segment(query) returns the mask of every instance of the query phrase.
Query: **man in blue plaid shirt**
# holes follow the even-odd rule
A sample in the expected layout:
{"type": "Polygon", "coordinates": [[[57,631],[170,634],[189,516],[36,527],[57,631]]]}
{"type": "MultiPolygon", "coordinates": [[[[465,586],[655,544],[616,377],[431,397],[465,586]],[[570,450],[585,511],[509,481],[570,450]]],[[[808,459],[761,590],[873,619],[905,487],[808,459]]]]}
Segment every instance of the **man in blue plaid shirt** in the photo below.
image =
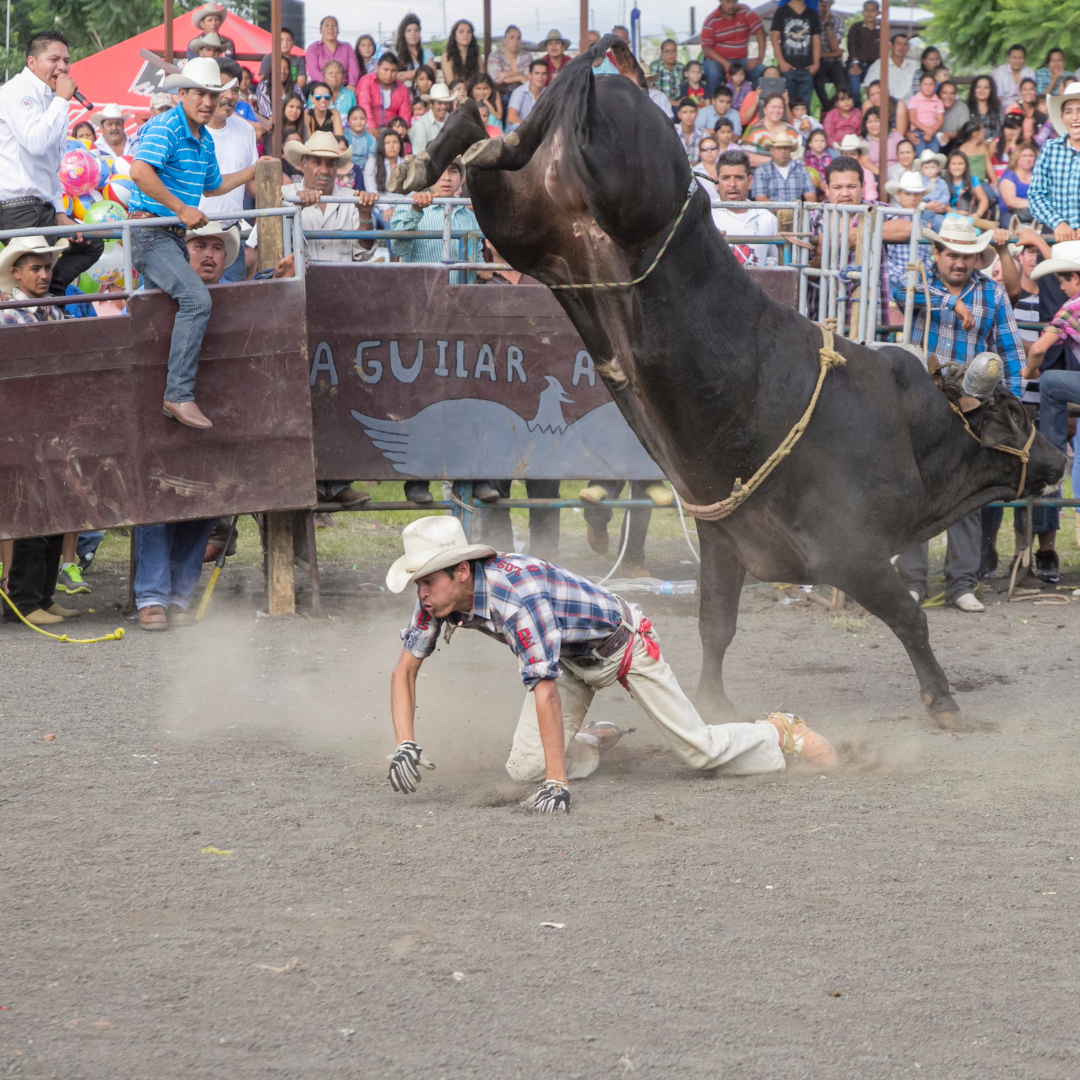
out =
{"type": "MultiPolygon", "coordinates": [[[[925,349],[936,354],[941,361],[965,363],[984,351],[996,352],[1004,362],[1006,387],[1019,397],[1021,390],[1021,370],[1027,361],[1011,304],[1003,286],[978,272],[993,263],[992,242],[1003,258],[1011,258],[1007,249],[1009,234],[1002,230],[977,234],[969,218],[947,215],[939,233],[923,228],[923,236],[934,244],[935,266],[929,277],[929,298],[920,283],[915,292],[916,317],[911,340],[922,345],[929,306],[930,327],[925,349]]],[[[976,613],[986,610],[974,594],[981,554],[981,511],[974,511],[949,528],[945,568],[945,600],[965,612],[976,613]]],[[[918,603],[928,592],[928,547],[925,543],[900,556],[896,567],[918,603]]],[[[903,306],[907,287],[898,283],[893,289],[893,298],[903,306]]]]}
{"type": "Polygon", "coordinates": [[[791,155],[797,144],[789,134],[782,133],[773,139],[769,150],[772,160],[758,167],[754,172],[752,194],[755,201],[783,202],[804,199],[808,202],[817,202],[816,187],[805,165],[791,160],[791,155]]]}
{"type": "Polygon", "coordinates": [[[387,572],[387,588],[398,593],[415,582],[419,599],[410,625],[401,632],[404,646],[391,679],[391,710],[398,744],[388,776],[395,791],[415,792],[420,767],[433,768],[414,739],[415,683],[421,664],[436,648],[441,629],[447,638],[458,628],[475,629],[508,645],[515,654],[527,692],[506,769],[515,780],[544,782],[525,805],[542,812],[569,811],[568,780],[588,777],[599,765],[598,739],[576,739],[596,690],[619,681],[659,727],[677,754],[693,768],[743,774],[782,771],[785,753],[800,754],[820,768],[835,763],[836,753],[823,737],[809,730],[799,718],[777,713],[758,723],[706,725],[681,689],[640,609],[588,580],[558,566],[519,554],[498,554],[491,546],[468,543],[459,520],[443,516],[418,519],[403,530],[405,553],[387,572]]]}
{"type": "Polygon", "coordinates": [[[1036,220],[1053,229],[1056,244],[1080,239],[1080,83],[1074,82],[1067,86],[1063,94],[1047,98],[1049,115],[1059,137],[1046,142],[1037,158],[1028,194],[1030,212],[1036,220]]]}

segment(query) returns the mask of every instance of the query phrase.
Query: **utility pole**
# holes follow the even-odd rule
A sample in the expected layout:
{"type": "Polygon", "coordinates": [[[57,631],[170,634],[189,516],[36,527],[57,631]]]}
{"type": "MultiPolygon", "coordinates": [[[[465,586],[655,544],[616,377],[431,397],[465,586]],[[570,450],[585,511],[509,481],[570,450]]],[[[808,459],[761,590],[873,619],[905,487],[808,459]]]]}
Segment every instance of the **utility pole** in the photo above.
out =
{"type": "Polygon", "coordinates": [[[879,199],[884,202],[884,186],[887,176],[890,103],[889,84],[891,43],[890,42],[889,0],[881,0],[881,18],[879,47],[880,57],[879,96],[881,104],[880,111],[879,158],[878,187],[879,199]]]}

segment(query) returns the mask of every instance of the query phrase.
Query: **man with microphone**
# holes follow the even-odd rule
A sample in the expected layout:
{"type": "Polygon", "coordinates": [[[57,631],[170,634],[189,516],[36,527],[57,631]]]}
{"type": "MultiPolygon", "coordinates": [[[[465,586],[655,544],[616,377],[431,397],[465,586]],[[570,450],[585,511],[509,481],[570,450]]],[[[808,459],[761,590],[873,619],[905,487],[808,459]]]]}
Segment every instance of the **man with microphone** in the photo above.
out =
{"type": "MultiPolygon", "coordinates": [[[[0,230],[72,225],[77,224],[65,213],[58,173],[67,140],[69,100],[74,97],[86,105],[69,74],[70,60],[67,40],[62,33],[54,30],[34,34],[26,44],[26,67],[0,88],[0,230]]],[[[63,295],[68,285],[99,259],[104,249],[103,240],[71,238],[67,248],[56,263],[49,291],[54,295],[63,295]]]]}

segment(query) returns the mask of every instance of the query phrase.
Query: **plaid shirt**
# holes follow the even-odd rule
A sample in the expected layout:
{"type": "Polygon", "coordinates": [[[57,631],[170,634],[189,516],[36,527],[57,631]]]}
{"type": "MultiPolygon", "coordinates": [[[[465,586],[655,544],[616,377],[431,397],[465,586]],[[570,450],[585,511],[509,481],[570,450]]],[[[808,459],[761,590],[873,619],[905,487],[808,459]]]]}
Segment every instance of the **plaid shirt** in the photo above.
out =
{"type": "Polygon", "coordinates": [[[1037,157],[1028,193],[1029,207],[1032,216],[1052,230],[1063,221],[1073,228],[1080,227],[1080,152],[1070,149],[1066,135],[1046,141],[1037,157]]]}
{"type": "Polygon", "coordinates": [[[528,689],[533,689],[538,681],[560,677],[559,655],[583,655],[612,634],[623,623],[619,599],[605,589],[558,566],[517,554],[500,554],[475,563],[473,609],[467,616],[457,613],[448,620],[437,619],[417,604],[411,623],[401,634],[406,651],[423,660],[434,651],[442,624],[449,620],[451,630],[461,626],[503,638],[518,658],[522,679],[528,689]]]}
{"type": "MultiPolygon", "coordinates": [[[[941,282],[935,265],[934,272],[928,275],[932,313],[926,352],[935,352],[941,360],[965,363],[984,351],[994,351],[1002,357],[1005,367],[1005,382],[1009,389],[1019,397],[1022,390],[1020,372],[1025,363],[1025,355],[1014,313],[1003,286],[978,272],[974,273],[959,297],[954,296],[941,282]],[[976,322],[973,331],[963,331],[954,306],[961,299],[971,311],[976,322]]],[[[926,314],[926,297],[921,282],[915,293],[916,318],[912,331],[912,342],[923,342],[926,314]]],[[[892,297],[901,306],[905,303],[906,288],[901,284],[893,287],[892,297]]]]}
{"type": "Polygon", "coordinates": [[[697,164],[700,160],[700,144],[706,136],[713,137],[713,133],[702,127],[694,127],[689,137],[686,136],[680,123],[675,129],[691,164],[697,164]]]}
{"type": "Polygon", "coordinates": [[[685,65],[677,61],[672,69],[668,69],[661,60],[657,59],[650,64],[650,71],[654,79],[654,85],[669,98],[674,99],[679,98],[679,92],[684,81],[685,65]]]}
{"type": "Polygon", "coordinates": [[[771,201],[798,201],[804,194],[815,192],[815,185],[806,168],[800,163],[794,161],[790,163],[786,180],[772,160],[755,169],[753,177],[752,197],[756,199],[764,194],[771,201]]]}
{"type": "MultiPolygon", "coordinates": [[[[0,325],[11,325],[30,324],[51,321],[59,321],[69,317],[63,306],[55,305],[43,305],[20,308],[0,309],[0,325]]],[[[27,295],[17,288],[12,296],[0,291],[0,301],[9,301],[15,299],[28,299],[27,295]]]]}

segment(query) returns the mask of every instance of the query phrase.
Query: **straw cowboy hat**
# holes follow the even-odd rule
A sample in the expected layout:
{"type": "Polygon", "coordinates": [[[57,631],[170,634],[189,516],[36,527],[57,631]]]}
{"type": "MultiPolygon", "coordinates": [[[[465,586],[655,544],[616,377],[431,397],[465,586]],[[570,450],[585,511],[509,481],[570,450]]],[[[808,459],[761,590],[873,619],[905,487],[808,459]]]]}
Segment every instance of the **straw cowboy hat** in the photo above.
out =
{"type": "Polygon", "coordinates": [[[222,19],[222,23],[227,20],[228,14],[227,10],[223,6],[212,3],[208,3],[193,10],[191,14],[191,19],[194,26],[201,31],[203,19],[207,16],[213,14],[219,15],[222,19]]]}
{"type": "Polygon", "coordinates": [[[840,143],[839,148],[842,155],[856,155],[862,153],[868,148],[868,144],[863,141],[857,134],[849,133],[844,136],[840,143]]]}
{"type": "Polygon", "coordinates": [[[163,81],[162,86],[164,90],[201,89],[219,93],[233,88],[238,83],[235,78],[222,85],[220,69],[216,59],[208,57],[198,57],[187,62],[180,73],[168,75],[163,81]]]}
{"type": "Polygon", "coordinates": [[[286,144],[283,149],[284,156],[291,164],[298,167],[302,157],[307,156],[333,160],[335,169],[352,159],[352,146],[340,151],[337,137],[332,132],[313,132],[307,143],[293,141],[286,144]]]}
{"type": "Polygon", "coordinates": [[[933,243],[939,244],[949,250],[961,254],[978,254],[982,256],[979,268],[985,269],[992,265],[996,253],[988,247],[993,238],[993,231],[985,230],[979,236],[970,219],[958,216],[946,215],[939,234],[925,227],[921,230],[923,238],[933,243]]]}
{"type": "Polygon", "coordinates": [[[905,171],[898,180],[886,182],[885,187],[886,192],[893,195],[903,192],[922,195],[934,185],[919,172],[911,171],[905,171]]]}
{"type": "Polygon", "coordinates": [[[55,246],[49,246],[48,241],[42,236],[23,236],[12,239],[0,254],[0,290],[11,295],[17,286],[11,274],[11,270],[17,260],[24,255],[31,253],[52,255],[50,266],[54,266],[61,253],[68,247],[68,240],[64,238],[59,239],[55,246]]]}
{"type": "Polygon", "coordinates": [[[943,154],[934,152],[926,147],[916,159],[914,165],[918,167],[930,161],[936,161],[941,169],[945,168],[947,164],[947,157],[943,154]]]}
{"type": "Polygon", "coordinates": [[[235,226],[223,231],[220,221],[214,220],[195,230],[187,230],[185,237],[185,242],[198,237],[220,237],[224,243],[225,253],[225,266],[229,267],[236,259],[240,251],[241,241],[238,228],[235,226]]]}
{"type": "Polygon", "coordinates": [[[438,570],[455,566],[463,561],[486,558],[497,553],[490,545],[468,544],[461,522],[453,516],[432,516],[415,520],[403,530],[402,537],[406,553],[391,566],[385,579],[390,592],[399,593],[416,580],[438,570]]]}
{"type": "Polygon", "coordinates": [[[1051,257],[1038,265],[1030,274],[1031,280],[1035,281],[1050,274],[1071,272],[1080,273],[1080,241],[1068,241],[1052,245],[1051,257]]]}
{"type": "Polygon", "coordinates": [[[187,47],[192,51],[197,53],[200,48],[207,47],[211,47],[224,52],[226,47],[220,36],[215,32],[210,32],[203,35],[190,41],[187,47]]]}
{"type": "Polygon", "coordinates": [[[444,82],[433,83],[430,94],[420,94],[420,99],[429,102],[449,102],[453,99],[448,87],[444,82]]]}
{"type": "Polygon", "coordinates": [[[799,145],[798,141],[785,131],[772,138],[769,141],[769,147],[773,148],[777,147],[782,148],[786,147],[793,149],[799,145]]]}
{"type": "Polygon", "coordinates": [[[1066,102],[1080,99],[1080,82],[1073,82],[1068,84],[1061,94],[1047,96],[1047,111],[1054,128],[1058,135],[1065,135],[1067,130],[1061,118],[1062,109],[1066,102]]]}
{"type": "Polygon", "coordinates": [[[545,46],[548,42],[557,40],[561,41],[566,49],[570,49],[572,42],[568,39],[564,38],[557,29],[550,30],[541,44],[541,46],[545,46]]]}

